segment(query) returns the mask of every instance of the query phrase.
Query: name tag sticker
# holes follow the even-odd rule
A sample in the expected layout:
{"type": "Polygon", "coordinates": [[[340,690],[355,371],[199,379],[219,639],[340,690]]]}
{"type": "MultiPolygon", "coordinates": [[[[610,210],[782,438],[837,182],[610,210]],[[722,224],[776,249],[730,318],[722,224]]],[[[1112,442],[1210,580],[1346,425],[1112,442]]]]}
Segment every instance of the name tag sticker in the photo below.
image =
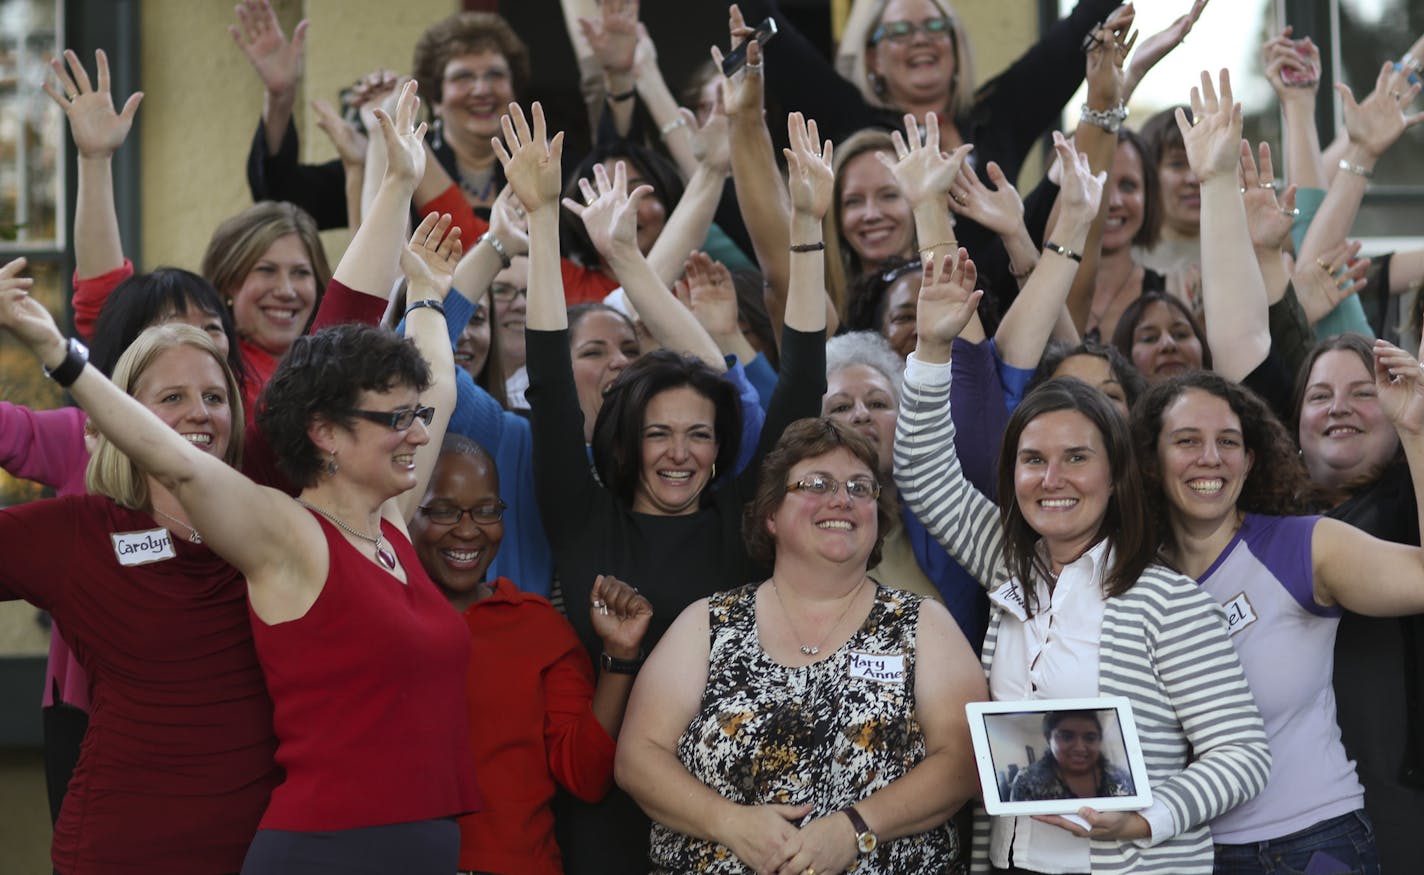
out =
{"type": "Polygon", "coordinates": [[[990,600],[1022,622],[1027,622],[1027,614],[1022,593],[1016,581],[1011,578],[989,594],[990,600]]]}
{"type": "Polygon", "coordinates": [[[110,533],[118,562],[124,566],[135,566],[162,561],[176,557],[170,533],[164,527],[150,530],[136,532],[110,533]]]}
{"type": "Polygon", "coordinates": [[[1257,617],[1247,595],[1243,592],[1223,605],[1228,625],[1229,634],[1233,636],[1255,622],[1257,617]]]}
{"type": "Polygon", "coordinates": [[[903,684],[905,680],[904,654],[879,654],[850,651],[847,672],[849,678],[869,680],[889,684],[903,684]]]}

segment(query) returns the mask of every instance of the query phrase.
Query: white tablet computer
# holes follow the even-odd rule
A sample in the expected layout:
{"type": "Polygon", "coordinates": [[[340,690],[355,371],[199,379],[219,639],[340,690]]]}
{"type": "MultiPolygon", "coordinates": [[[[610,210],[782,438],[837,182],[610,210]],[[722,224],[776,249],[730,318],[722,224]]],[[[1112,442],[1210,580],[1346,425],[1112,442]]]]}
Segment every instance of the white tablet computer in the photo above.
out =
{"type": "Polygon", "coordinates": [[[1150,806],[1152,799],[1130,703],[1124,696],[1099,698],[985,702],[969,703],[966,708],[986,809],[992,815],[1074,814],[1083,806],[1099,810],[1139,810],[1150,806]]]}

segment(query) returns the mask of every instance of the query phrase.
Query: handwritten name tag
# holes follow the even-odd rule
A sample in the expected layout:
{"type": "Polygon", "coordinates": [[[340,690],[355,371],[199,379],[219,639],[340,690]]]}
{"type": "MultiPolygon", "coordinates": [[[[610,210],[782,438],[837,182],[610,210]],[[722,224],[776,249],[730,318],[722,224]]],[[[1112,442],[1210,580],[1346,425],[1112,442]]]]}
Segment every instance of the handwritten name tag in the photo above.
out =
{"type": "Polygon", "coordinates": [[[905,680],[904,654],[879,654],[850,651],[847,672],[849,678],[861,679],[890,684],[903,684],[905,680]]]}
{"type": "Polygon", "coordinates": [[[1022,592],[1015,580],[1011,579],[992,591],[989,596],[990,600],[1022,622],[1027,622],[1027,613],[1022,592]]]}
{"type": "Polygon", "coordinates": [[[164,527],[138,532],[110,533],[119,563],[124,566],[134,566],[168,560],[176,556],[170,533],[164,527]]]}
{"type": "Polygon", "coordinates": [[[1223,605],[1227,620],[1229,634],[1234,635],[1242,631],[1258,619],[1246,594],[1243,592],[1223,605]]]}

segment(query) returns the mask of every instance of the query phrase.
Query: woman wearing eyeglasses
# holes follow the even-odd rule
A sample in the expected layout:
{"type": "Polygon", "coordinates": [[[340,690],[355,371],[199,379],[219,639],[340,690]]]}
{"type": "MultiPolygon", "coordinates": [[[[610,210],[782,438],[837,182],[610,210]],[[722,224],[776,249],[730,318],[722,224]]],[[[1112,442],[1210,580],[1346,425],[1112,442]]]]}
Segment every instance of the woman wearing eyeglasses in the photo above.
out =
{"type": "Polygon", "coordinates": [[[743,519],[749,550],[773,570],[769,578],[699,600],[683,611],[652,653],[635,684],[617,753],[617,780],[653,818],[651,861],[653,873],[821,872],[898,873],[946,872],[958,859],[958,841],[947,820],[976,790],[964,704],[985,698],[984,679],[952,618],[939,603],[875,584],[865,573],[877,560],[894,509],[876,478],[877,454],[864,437],[832,419],[803,419],[790,426],[763,465],[760,486],[743,519]]]}
{"type": "Polygon", "coordinates": [[[554,831],[552,801],[558,786],[585,801],[597,801],[612,787],[614,749],[643,635],[653,611],[649,602],[628,585],[610,576],[596,580],[589,599],[588,618],[602,641],[601,669],[596,686],[590,661],[571,625],[545,598],[522,591],[507,578],[488,579],[488,568],[501,547],[505,508],[495,462],[481,446],[459,434],[447,434],[428,489],[411,525],[412,544],[427,574],[460,613],[472,640],[467,695],[471,731],[468,743],[476,761],[486,805],[478,812],[461,818],[460,871],[560,875],[564,870],[554,831]]]}

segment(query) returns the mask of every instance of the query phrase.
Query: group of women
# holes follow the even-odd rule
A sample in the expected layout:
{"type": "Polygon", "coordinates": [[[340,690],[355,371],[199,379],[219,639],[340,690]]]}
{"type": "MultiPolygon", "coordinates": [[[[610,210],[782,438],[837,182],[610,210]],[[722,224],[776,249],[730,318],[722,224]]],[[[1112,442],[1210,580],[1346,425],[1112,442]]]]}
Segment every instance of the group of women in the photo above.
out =
{"type": "MultiPolygon", "coordinates": [[[[65,112],[79,152],[75,324],[95,349],[62,337],[13,262],[0,270],[0,325],[24,342],[83,412],[0,407],[0,463],[64,496],[0,512],[0,542],[27,544],[0,580],[0,597],[30,599],[57,620],[47,694],[58,872],[769,872],[1053,872],[1374,872],[1397,861],[1420,797],[1391,758],[1418,752],[1413,614],[1424,613],[1424,561],[1416,532],[1424,448],[1424,373],[1396,346],[1347,334],[1308,351],[1311,329],[1362,284],[1364,265],[1318,229],[1295,244],[1320,257],[1292,274],[1282,258],[1296,218],[1294,186],[1277,197],[1269,151],[1246,148],[1226,73],[1140,137],[1120,128],[1126,96],[1201,15],[1204,0],[1135,51],[1132,7],[1085,0],[1003,75],[976,90],[963,25],[940,0],[855,3],[835,77],[771,0],[729,9],[730,51],[753,35],[743,16],[781,21],[776,44],[747,43],[741,72],[710,75],[706,113],[678,115],[632,1],[606,0],[581,23],[581,48],[604,72],[603,141],[568,178],[541,105],[522,110],[530,51],[499,16],[463,12],[433,26],[416,47],[411,84],[378,70],[354,90],[366,132],[318,108],[342,158],[329,167],[299,166],[291,116],[306,27],[286,39],[267,0],[242,0],[233,36],[267,90],[248,179],[261,203],[218,227],[198,275],[169,268],[136,276],[120,245],[109,166],[142,96],[115,110],[102,51],[95,84],[71,52],[45,88],[65,112]],[[1131,701],[1153,800],[1145,811],[950,819],[979,794],[964,707],[969,701],[1100,697],[1131,701]],[[1055,135],[1055,170],[1023,201],[1012,187],[1024,157],[1084,78],[1089,94],[1073,144],[1055,135]],[[783,181],[765,120],[764,91],[789,108],[783,181]],[[315,230],[346,222],[357,232],[332,273],[315,230]],[[645,101],[673,160],[640,145],[632,99],[645,101]],[[733,291],[737,245],[754,253],[766,290],[733,291]],[[859,330],[824,342],[837,321],[859,330]]],[[[1411,66],[1403,63],[1346,112],[1345,158],[1315,221],[1348,228],[1362,175],[1410,124],[1411,66]]],[[[1020,778],[1076,791],[1124,777],[1059,744],[1045,722],[1051,752],[1020,778]]],[[[1267,44],[1268,78],[1294,104],[1319,60],[1289,33],[1267,44]]],[[[1287,148],[1291,179],[1310,178],[1299,148],[1287,148]]]]}

